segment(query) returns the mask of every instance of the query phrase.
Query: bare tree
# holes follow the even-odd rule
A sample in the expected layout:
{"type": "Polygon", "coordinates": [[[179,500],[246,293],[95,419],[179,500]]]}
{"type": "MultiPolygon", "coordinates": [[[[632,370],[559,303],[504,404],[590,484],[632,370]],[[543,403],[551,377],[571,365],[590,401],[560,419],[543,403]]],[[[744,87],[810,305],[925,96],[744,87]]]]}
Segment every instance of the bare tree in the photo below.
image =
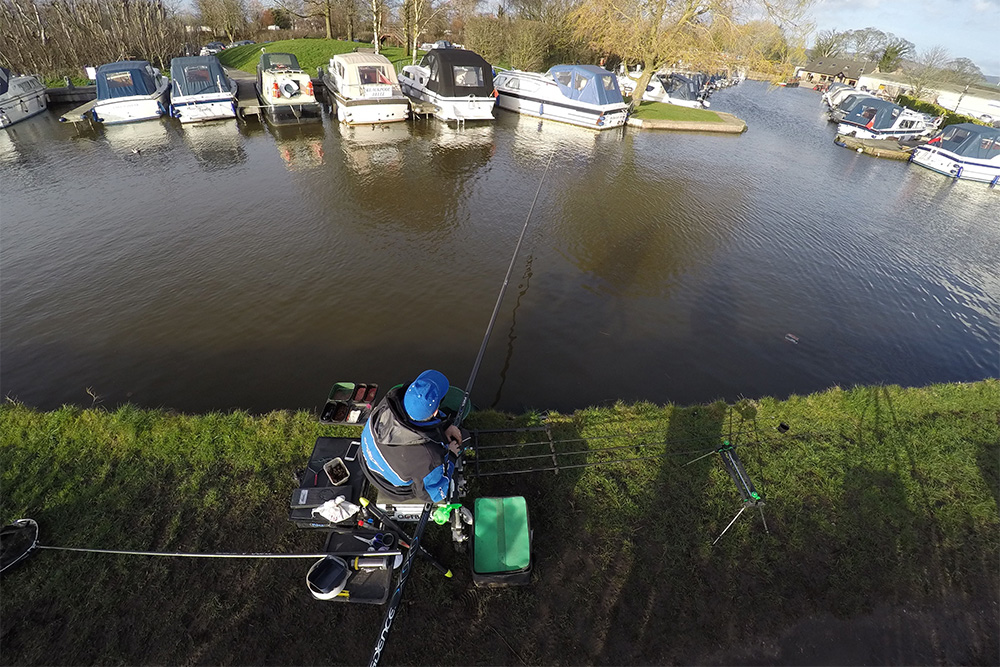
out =
{"type": "Polygon", "coordinates": [[[236,36],[243,33],[249,24],[246,2],[245,0],[196,0],[196,7],[204,23],[213,29],[225,33],[230,42],[235,41],[236,36]]]}
{"type": "Polygon", "coordinates": [[[920,52],[913,62],[904,68],[905,80],[912,90],[912,97],[920,98],[931,83],[941,81],[945,78],[943,68],[950,60],[948,52],[943,46],[936,46],[920,52]]]}
{"type": "Polygon", "coordinates": [[[844,47],[846,33],[829,30],[823,30],[817,34],[813,51],[813,57],[816,58],[824,57],[829,58],[834,58],[840,55],[844,47]]]}

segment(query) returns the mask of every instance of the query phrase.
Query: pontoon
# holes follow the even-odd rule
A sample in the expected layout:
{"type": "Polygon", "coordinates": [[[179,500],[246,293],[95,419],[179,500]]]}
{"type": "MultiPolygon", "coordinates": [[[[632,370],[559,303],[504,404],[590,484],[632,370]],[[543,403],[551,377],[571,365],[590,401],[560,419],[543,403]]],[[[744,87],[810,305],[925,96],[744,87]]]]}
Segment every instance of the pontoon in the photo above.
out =
{"type": "Polygon", "coordinates": [[[493,120],[494,96],[495,92],[492,67],[486,60],[474,52],[456,48],[434,48],[425,55],[420,64],[407,66],[400,72],[398,79],[403,93],[413,100],[433,105],[436,117],[444,121],[493,120]]]}
{"type": "Polygon", "coordinates": [[[616,77],[610,72],[600,67],[589,65],[558,65],[551,68],[545,74],[514,70],[502,71],[497,76],[498,103],[501,108],[527,115],[559,121],[599,130],[622,126],[626,119],[627,106],[623,101],[616,77]]]}

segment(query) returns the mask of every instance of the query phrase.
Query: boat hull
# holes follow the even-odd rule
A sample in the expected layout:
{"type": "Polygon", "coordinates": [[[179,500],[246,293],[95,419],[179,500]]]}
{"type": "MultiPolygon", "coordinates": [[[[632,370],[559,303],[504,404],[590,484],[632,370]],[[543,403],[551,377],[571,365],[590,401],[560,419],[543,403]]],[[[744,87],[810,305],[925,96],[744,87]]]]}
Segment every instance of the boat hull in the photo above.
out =
{"type": "Polygon", "coordinates": [[[272,104],[265,99],[259,98],[261,103],[260,109],[266,120],[274,125],[295,124],[306,122],[321,122],[321,105],[316,102],[272,104]]]}
{"type": "Polygon", "coordinates": [[[231,94],[212,96],[174,96],[171,101],[170,111],[172,116],[176,118],[183,124],[235,118],[236,114],[236,104],[235,99],[231,94]]]}
{"type": "Polygon", "coordinates": [[[381,124],[393,122],[405,121],[409,115],[410,105],[409,98],[398,93],[384,97],[363,96],[359,97],[343,95],[327,73],[323,78],[323,82],[337,109],[337,117],[339,122],[350,125],[381,124]]]}
{"type": "Polygon", "coordinates": [[[530,116],[562,122],[597,130],[606,130],[624,125],[627,115],[627,106],[623,104],[605,108],[594,105],[572,104],[567,102],[548,100],[511,92],[499,91],[497,101],[500,108],[530,116]]]}
{"type": "Polygon", "coordinates": [[[99,101],[95,103],[93,110],[94,119],[106,125],[118,124],[156,119],[162,117],[166,112],[165,106],[167,95],[166,86],[163,91],[157,94],[148,96],[138,96],[99,101]]]}
{"type": "Polygon", "coordinates": [[[911,159],[913,163],[936,172],[954,178],[989,183],[993,185],[1000,183],[1000,162],[973,159],[956,155],[948,151],[930,146],[920,146],[915,149],[911,159]]]}
{"type": "Polygon", "coordinates": [[[881,130],[870,128],[852,123],[842,122],[838,124],[837,133],[847,136],[851,136],[861,139],[884,139],[907,140],[915,138],[928,133],[932,128],[925,126],[906,129],[901,128],[881,130]]]}
{"type": "Polygon", "coordinates": [[[44,87],[36,78],[24,76],[11,79],[9,92],[0,98],[0,128],[5,128],[36,115],[47,109],[47,100],[44,87]],[[15,88],[19,91],[14,93],[15,88]]]}
{"type": "Polygon", "coordinates": [[[399,79],[400,87],[406,96],[416,101],[429,104],[435,107],[435,117],[444,121],[490,121],[494,120],[493,110],[495,106],[495,99],[491,97],[474,96],[454,97],[448,97],[442,96],[430,90],[409,78],[400,75],[399,79]]]}

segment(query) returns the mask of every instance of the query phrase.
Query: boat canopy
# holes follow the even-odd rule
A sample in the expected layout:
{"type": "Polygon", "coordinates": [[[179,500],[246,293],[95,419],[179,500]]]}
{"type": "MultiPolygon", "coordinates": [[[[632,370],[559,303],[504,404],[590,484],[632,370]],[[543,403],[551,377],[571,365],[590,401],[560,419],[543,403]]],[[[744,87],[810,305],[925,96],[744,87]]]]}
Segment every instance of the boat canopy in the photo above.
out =
{"type": "Polygon", "coordinates": [[[695,102],[699,100],[704,83],[697,78],[685,76],[685,75],[675,73],[659,75],[657,77],[663,87],[664,91],[671,97],[669,98],[695,102]]]}
{"type": "Polygon", "coordinates": [[[276,68],[285,69],[293,69],[297,70],[301,69],[298,62],[297,58],[294,54],[284,53],[263,53],[261,57],[260,66],[261,69],[272,69],[276,68]]]}
{"type": "Polygon", "coordinates": [[[609,71],[594,65],[559,65],[551,67],[548,71],[564,95],[571,99],[597,105],[623,103],[622,97],[616,77],[609,71]]]}
{"type": "Polygon", "coordinates": [[[422,59],[421,66],[429,68],[429,80],[426,85],[428,89],[444,97],[466,97],[470,96],[483,97],[492,96],[494,89],[492,66],[480,55],[468,50],[452,48],[430,50],[422,59]]]}
{"type": "Polygon", "coordinates": [[[157,88],[151,65],[146,61],[123,61],[99,66],[96,71],[97,100],[101,100],[142,95],[150,95],[155,93],[157,88]]]}
{"type": "Polygon", "coordinates": [[[862,100],[849,112],[843,117],[843,122],[856,124],[875,129],[889,129],[893,127],[896,120],[904,109],[897,104],[876,98],[867,98],[862,100]]]}
{"type": "Polygon", "coordinates": [[[968,123],[961,123],[948,126],[933,140],[929,143],[936,144],[941,148],[950,152],[967,157],[987,160],[1000,159],[1000,128],[994,128],[968,123]]]}
{"type": "Polygon", "coordinates": [[[9,88],[10,70],[1,66],[0,67],[0,95],[6,94],[9,88]]]}
{"type": "Polygon", "coordinates": [[[229,92],[230,88],[229,78],[217,57],[213,56],[196,56],[175,58],[171,60],[171,78],[176,88],[176,92],[181,95],[195,95],[219,92],[229,92]]]}
{"type": "Polygon", "coordinates": [[[338,76],[342,78],[347,85],[366,85],[370,84],[399,85],[392,63],[382,54],[366,53],[348,53],[337,55],[330,59],[330,67],[335,69],[338,76]]]}

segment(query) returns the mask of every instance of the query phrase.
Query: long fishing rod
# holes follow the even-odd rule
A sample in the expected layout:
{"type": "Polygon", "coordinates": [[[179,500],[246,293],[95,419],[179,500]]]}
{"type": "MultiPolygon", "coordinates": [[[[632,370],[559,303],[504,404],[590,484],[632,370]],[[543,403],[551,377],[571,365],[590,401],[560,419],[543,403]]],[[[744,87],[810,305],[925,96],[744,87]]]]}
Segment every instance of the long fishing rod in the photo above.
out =
{"type": "MultiPolygon", "coordinates": [[[[514,250],[495,305],[454,421],[454,426],[460,426],[491,334],[517,258],[529,222],[553,157],[553,151],[546,164],[514,250]]],[[[434,503],[426,503],[413,535],[407,555],[401,567],[398,583],[394,591],[382,623],[381,629],[369,663],[369,667],[377,667],[401,599],[422,536],[434,507],[434,503]]],[[[446,479],[448,491],[446,503],[451,503],[451,480],[456,465],[449,453],[446,457],[446,479]]]]}

